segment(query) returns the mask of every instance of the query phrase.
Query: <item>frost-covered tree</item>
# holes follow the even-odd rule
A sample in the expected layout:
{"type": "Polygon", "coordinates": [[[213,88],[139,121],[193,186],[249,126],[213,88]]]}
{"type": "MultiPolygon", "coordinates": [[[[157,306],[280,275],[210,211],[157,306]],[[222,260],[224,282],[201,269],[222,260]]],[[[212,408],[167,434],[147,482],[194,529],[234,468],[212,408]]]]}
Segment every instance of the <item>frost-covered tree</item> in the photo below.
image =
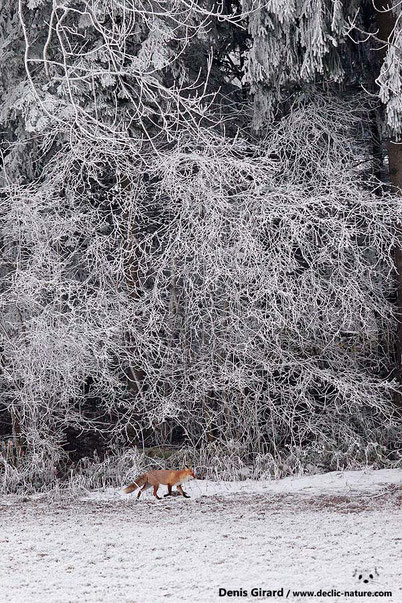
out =
{"type": "Polygon", "coordinates": [[[260,128],[265,119],[271,119],[278,109],[277,104],[308,83],[324,86],[339,84],[365,89],[373,93],[376,85],[378,94],[385,106],[387,125],[393,134],[398,135],[402,132],[401,69],[401,8],[399,2],[355,0],[349,3],[339,0],[273,0],[250,12],[249,21],[251,47],[247,57],[246,76],[251,85],[254,96],[256,126],[260,128]]]}
{"type": "MultiPolygon", "coordinates": [[[[293,102],[295,94],[303,93],[307,85],[317,85],[323,89],[365,91],[367,96],[378,97],[383,106],[373,110],[370,116],[372,130],[374,171],[378,178],[382,176],[383,158],[382,147],[386,149],[390,181],[399,195],[402,188],[402,38],[401,3],[393,0],[355,0],[351,2],[340,0],[273,0],[262,5],[255,11],[246,0],[245,7],[250,8],[249,27],[251,46],[247,59],[244,79],[249,82],[254,100],[254,125],[258,130],[293,102]]],[[[398,319],[398,349],[397,372],[402,383],[402,321],[398,319]]],[[[396,245],[395,262],[398,274],[402,274],[402,262],[401,245],[396,245]]],[[[402,316],[402,280],[398,284],[399,316],[402,316]]]]}
{"type": "Polygon", "coordinates": [[[16,484],[23,471],[40,483],[54,478],[53,468],[62,463],[70,434],[94,433],[108,444],[184,445],[201,454],[230,454],[261,468],[271,462],[279,471],[312,464],[333,468],[381,459],[393,449],[395,420],[391,398],[398,385],[392,378],[395,279],[392,252],[397,243],[396,225],[401,211],[397,200],[372,176],[371,119],[376,103],[356,88],[361,84],[351,65],[364,50],[349,39],[361,17],[338,1],[333,17],[314,24],[320,13],[317,3],[290,3],[247,4],[172,3],[95,1],[56,2],[20,0],[18,14],[9,5],[0,22],[4,47],[0,121],[4,130],[1,202],[1,386],[0,413],[14,437],[14,453],[3,452],[4,484],[16,484]],[[336,55],[336,39],[351,48],[336,55]],[[343,90],[335,84],[348,77],[343,90]]]}
{"type": "MultiPolygon", "coordinates": [[[[47,459],[57,460],[67,427],[74,426],[77,432],[90,423],[92,430],[110,432],[130,423],[112,413],[102,424],[105,408],[99,400],[104,397],[108,409],[124,387],[138,394],[141,371],[132,358],[136,353],[124,323],[116,325],[111,315],[120,316],[138,295],[137,262],[141,251],[136,244],[137,233],[119,199],[123,195],[152,195],[153,177],[149,167],[163,150],[177,144],[183,134],[199,138],[200,128],[220,123],[220,109],[207,114],[212,97],[208,89],[212,65],[210,60],[208,31],[212,11],[202,6],[183,7],[182,3],[52,2],[41,0],[32,2],[5,3],[0,18],[2,40],[1,73],[1,122],[4,134],[2,143],[3,241],[3,334],[7,341],[3,348],[5,429],[13,429],[14,447],[35,456],[41,449],[47,459]],[[118,254],[111,263],[109,258],[118,248],[107,249],[109,235],[97,239],[95,232],[116,232],[121,234],[118,254]],[[105,289],[107,281],[117,293],[124,286],[129,290],[124,303],[114,303],[105,289]],[[109,275],[92,273],[96,264],[114,264],[109,275]],[[106,325],[117,349],[107,347],[106,325]],[[106,386],[99,374],[112,381],[106,386]],[[94,400],[84,408],[82,400],[94,400]],[[66,327],[72,336],[64,337],[66,327]]],[[[142,225],[152,222],[152,202],[150,212],[141,217],[142,225]]]]}

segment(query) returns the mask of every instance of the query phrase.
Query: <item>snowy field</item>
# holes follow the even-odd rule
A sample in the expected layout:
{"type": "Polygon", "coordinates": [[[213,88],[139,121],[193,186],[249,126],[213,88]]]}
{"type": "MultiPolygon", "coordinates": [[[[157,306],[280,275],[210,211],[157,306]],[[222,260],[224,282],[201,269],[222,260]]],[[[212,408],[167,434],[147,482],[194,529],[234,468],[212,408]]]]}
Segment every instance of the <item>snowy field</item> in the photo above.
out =
{"type": "Polygon", "coordinates": [[[44,496],[27,497],[7,496],[0,498],[0,603],[115,602],[158,603],[162,601],[203,603],[234,600],[297,601],[363,601],[402,602],[402,531],[401,526],[402,470],[367,470],[283,479],[279,481],[223,483],[197,480],[185,486],[192,499],[177,497],[156,501],[149,492],[139,501],[116,490],[99,491],[75,497],[64,495],[51,499],[44,496]],[[293,591],[321,589],[333,595],[296,595],[293,591]],[[253,588],[280,591],[276,596],[250,594],[253,588]],[[244,596],[219,596],[220,589],[241,590],[244,596]],[[369,591],[373,596],[344,596],[344,591],[369,591]],[[392,596],[373,595],[385,591],[392,591],[392,596]]]}

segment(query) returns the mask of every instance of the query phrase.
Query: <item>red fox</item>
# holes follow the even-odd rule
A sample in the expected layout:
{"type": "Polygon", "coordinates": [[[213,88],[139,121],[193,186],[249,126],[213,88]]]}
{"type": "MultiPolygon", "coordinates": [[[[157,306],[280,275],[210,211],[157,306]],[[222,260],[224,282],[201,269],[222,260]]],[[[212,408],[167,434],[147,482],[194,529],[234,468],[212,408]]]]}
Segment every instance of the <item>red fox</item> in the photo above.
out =
{"type": "Polygon", "coordinates": [[[162,499],[157,494],[158,489],[161,484],[168,486],[168,492],[165,496],[172,496],[172,488],[175,484],[178,490],[183,497],[189,498],[189,495],[184,492],[182,488],[182,484],[190,479],[195,479],[194,471],[190,468],[186,467],[181,470],[152,470],[140,476],[131,484],[126,487],[123,491],[126,493],[132,492],[138,488],[142,487],[138,493],[137,498],[138,499],[143,491],[153,486],[153,494],[158,500],[162,499]]]}

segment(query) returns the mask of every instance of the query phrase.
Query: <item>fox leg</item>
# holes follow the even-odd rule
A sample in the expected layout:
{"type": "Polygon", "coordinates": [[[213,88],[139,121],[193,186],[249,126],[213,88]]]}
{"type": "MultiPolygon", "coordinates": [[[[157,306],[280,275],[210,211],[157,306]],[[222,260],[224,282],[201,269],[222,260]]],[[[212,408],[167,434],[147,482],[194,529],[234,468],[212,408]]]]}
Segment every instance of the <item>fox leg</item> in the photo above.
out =
{"type": "Polygon", "coordinates": [[[168,485],[168,493],[164,495],[164,497],[171,496],[172,494],[172,485],[168,484],[167,487],[168,485]]]}
{"type": "Polygon", "coordinates": [[[178,484],[177,489],[182,495],[182,496],[186,498],[190,498],[190,497],[187,493],[186,494],[183,490],[181,485],[179,485],[178,484]]]}
{"type": "Polygon", "coordinates": [[[153,495],[159,500],[161,500],[161,497],[158,496],[157,493],[159,486],[158,484],[154,486],[153,491],[153,495]]]}
{"type": "Polygon", "coordinates": [[[142,491],[143,492],[150,487],[151,487],[149,483],[148,485],[147,481],[139,491],[137,495],[137,499],[139,499],[141,495],[142,491]]]}

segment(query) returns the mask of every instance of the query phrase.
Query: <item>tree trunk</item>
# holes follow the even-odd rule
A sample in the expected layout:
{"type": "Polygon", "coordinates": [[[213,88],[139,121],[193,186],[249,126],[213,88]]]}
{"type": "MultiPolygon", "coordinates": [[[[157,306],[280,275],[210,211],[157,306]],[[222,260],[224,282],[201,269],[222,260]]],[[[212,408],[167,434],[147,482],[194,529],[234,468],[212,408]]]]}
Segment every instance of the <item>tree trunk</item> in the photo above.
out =
{"type": "MultiPolygon", "coordinates": [[[[398,311],[397,344],[396,348],[397,356],[397,377],[400,384],[402,384],[402,233],[400,227],[398,229],[399,243],[394,254],[394,259],[397,272],[398,295],[397,299],[398,311]]],[[[387,145],[389,162],[389,171],[391,184],[397,189],[398,194],[402,196],[402,143],[398,144],[390,140],[387,145]]],[[[398,405],[402,408],[402,396],[400,393],[397,398],[398,405]]]]}
{"type": "Polygon", "coordinates": [[[21,457],[24,455],[24,449],[22,441],[22,437],[18,412],[15,409],[11,409],[12,432],[13,452],[13,461],[15,466],[17,466],[21,457]]]}
{"type": "MultiPolygon", "coordinates": [[[[140,293],[140,280],[139,275],[140,253],[136,240],[135,227],[132,223],[129,213],[124,216],[125,231],[124,258],[124,270],[127,286],[130,292],[130,296],[134,303],[138,300],[140,293]]],[[[125,376],[128,390],[133,399],[138,396],[143,397],[143,384],[146,374],[136,359],[137,351],[130,333],[126,332],[125,337],[129,351],[133,360],[128,362],[124,369],[125,376]]],[[[139,447],[144,445],[144,441],[139,438],[137,430],[132,427],[132,423],[140,425],[143,417],[136,411],[132,411],[127,422],[126,434],[129,440],[134,443],[139,447]]],[[[129,178],[123,176],[120,183],[121,190],[124,192],[130,192],[132,186],[129,178]]]]}

